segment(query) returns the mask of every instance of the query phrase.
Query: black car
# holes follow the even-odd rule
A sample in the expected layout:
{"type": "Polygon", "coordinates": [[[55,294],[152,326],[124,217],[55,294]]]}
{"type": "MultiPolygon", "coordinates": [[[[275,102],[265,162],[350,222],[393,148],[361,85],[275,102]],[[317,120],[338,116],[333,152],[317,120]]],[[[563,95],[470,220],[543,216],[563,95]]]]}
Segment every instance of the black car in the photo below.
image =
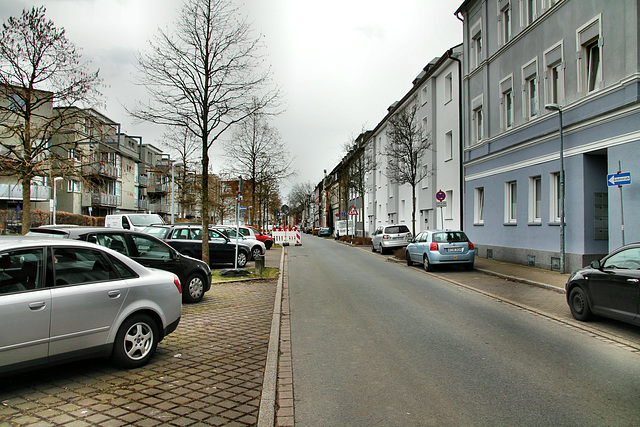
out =
{"type": "Polygon", "coordinates": [[[612,252],[601,260],[592,262],[589,266],[572,273],[566,285],[566,295],[568,304],[572,314],[577,320],[585,321],[590,319],[593,314],[611,318],[634,324],[640,325],[639,311],[640,281],[640,243],[634,243],[622,247],[612,252]]]}
{"type": "Polygon", "coordinates": [[[197,259],[181,254],[173,248],[158,238],[139,232],[113,228],[99,227],[44,226],[37,228],[32,228],[27,235],[43,235],[87,241],[101,245],[126,255],[144,266],[169,271],[177,275],[183,287],[182,297],[184,302],[191,303],[199,302],[210,288],[212,279],[211,270],[207,264],[197,259]]]}
{"type": "MultiPolygon", "coordinates": [[[[195,258],[202,259],[202,227],[197,225],[177,225],[152,226],[145,228],[143,232],[156,237],[164,241],[181,253],[195,258]]],[[[218,264],[235,264],[236,246],[229,237],[218,231],[213,229],[209,229],[209,253],[211,266],[218,264]]],[[[248,247],[238,246],[237,267],[243,268],[250,258],[248,247]]]]}

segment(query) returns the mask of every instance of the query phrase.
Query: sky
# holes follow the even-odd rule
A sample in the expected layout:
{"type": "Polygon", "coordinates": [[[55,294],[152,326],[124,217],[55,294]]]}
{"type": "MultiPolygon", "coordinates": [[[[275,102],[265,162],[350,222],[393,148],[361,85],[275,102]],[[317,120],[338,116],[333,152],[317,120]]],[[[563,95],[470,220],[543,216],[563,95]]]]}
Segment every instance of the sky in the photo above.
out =
{"type": "MultiPolygon", "coordinates": [[[[296,176],[282,185],[281,195],[286,199],[292,186],[299,182],[310,182],[314,187],[323,177],[323,170],[330,172],[345,155],[344,146],[365,130],[373,129],[385,116],[390,105],[399,100],[411,89],[411,82],[431,60],[462,41],[462,23],[453,15],[463,0],[325,0],[318,2],[303,0],[245,0],[241,5],[255,34],[263,36],[265,62],[271,67],[273,80],[281,89],[285,111],[272,119],[271,125],[277,129],[288,148],[296,176]]],[[[104,85],[101,89],[105,104],[99,111],[122,126],[122,132],[143,138],[143,142],[163,148],[162,138],[167,129],[153,124],[137,122],[126,113],[125,107],[132,107],[135,101],[147,99],[145,88],[135,84],[135,65],[138,52],[146,50],[159,28],[171,30],[181,4],[181,0],[0,0],[0,21],[5,22],[9,16],[18,17],[24,8],[46,5],[48,19],[66,30],[67,36],[81,51],[91,70],[99,69],[104,85]]],[[[223,169],[219,144],[211,154],[213,167],[223,169]]],[[[231,132],[223,138],[231,139],[231,132]]]]}

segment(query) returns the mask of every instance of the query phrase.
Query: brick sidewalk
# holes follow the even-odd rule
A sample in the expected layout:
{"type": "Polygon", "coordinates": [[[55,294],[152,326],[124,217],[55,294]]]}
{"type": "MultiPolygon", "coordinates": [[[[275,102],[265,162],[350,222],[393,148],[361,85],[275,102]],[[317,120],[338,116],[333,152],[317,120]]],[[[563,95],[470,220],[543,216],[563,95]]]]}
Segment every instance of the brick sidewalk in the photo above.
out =
{"type": "Polygon", "coordinates": [[[78,426],[93,425],[110,426],[133,425],[145,426],[164,425],[184,426],[197,425],[255,425],[257,421],[277,280],[268,280],[214,285],[200,304],[183,305],[183,316],[178,329],[159,344],[156,355],[146,367],[127,371],[114,368],[106,361],[96,360],[73,363],[0,379],[0,425],[69,425],[78,426]]]}

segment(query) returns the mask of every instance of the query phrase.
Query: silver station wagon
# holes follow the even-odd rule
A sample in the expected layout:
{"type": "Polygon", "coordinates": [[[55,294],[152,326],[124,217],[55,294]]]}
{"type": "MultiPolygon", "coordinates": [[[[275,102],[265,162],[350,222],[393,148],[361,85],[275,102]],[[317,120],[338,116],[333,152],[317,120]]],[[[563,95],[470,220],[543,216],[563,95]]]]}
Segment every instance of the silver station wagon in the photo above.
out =
{"type": "Polygon", "coordinates": [[[463,231],[449,230],[427,230],[419,233],[415,239],[411,240],[406,249],[406,257],[407,265],[411,266],[415,262],[423,265],[426,271],[433,271],[435,265],[454,264],[459,264],[464,266],[468,270],[473,270],[476,251],[474,246],[463,231]]]}
{"type": "Polygon", "coordinates": [[[127,368],[139,367],[147,363],[154,353],[159,342],[168,334],[175,330],[181,318],[181,284],[175,274],[159,270],[150,270],[118,252],[87,242],[35,237],[0,237],[0,322],[2,329],[0,336],[0,374],[12,373],[37,366],[48,365],[81,358],[101,356],[110,357],[115,364],[127,368]]]}

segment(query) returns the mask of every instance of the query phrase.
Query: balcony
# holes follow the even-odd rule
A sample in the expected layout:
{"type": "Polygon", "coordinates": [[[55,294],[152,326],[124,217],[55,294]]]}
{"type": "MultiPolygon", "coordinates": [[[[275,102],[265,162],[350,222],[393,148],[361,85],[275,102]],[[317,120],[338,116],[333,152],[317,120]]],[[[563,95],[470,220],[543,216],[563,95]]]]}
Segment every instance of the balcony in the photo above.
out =
{"type": "Polygon", "coordinates": [[[102,193],[86,193],[82,195],[82,207],[92,206],[96,206],[117,207],[120,203],[120,196],[110,194],[102,193]]]}
{"type": "Polygon", "coordinates": [[[170,208],[169,204],[155,203],[149,203],[148,206],[148,210],[152,212],[153,213],[170,213],[170,208]]]}
{"type": "MultiPolygon", "coordinates": [[[[21,183],[14,184],[0,184],[0,200],[23,200],[22,187],[21,183]]],[[[45,201],[52,198],[52,188],[48,186],[35,185],[31,185],[31,201],[45,201]]]]}
{"type": "Polygon", "coordinates": [[[170,190],[170,185],[168,184],[154,184],[149,186],[147,192],[150,193],[158,193],[165,194],[169,192],[170,190]]]}
{"type": "Polygon", "coordinates": [[[86,176],[89,175],[98,175],[109,178],[113,179],[117,179],[119,175],[117,167],[113,165],[102,163],[91,163],[82,165],[82,174],[86,176]]]}
{"type": "Polygon", "coordinates": [[[149,179],[147,175],[139,175],[138,177],[138,181],[139,187],[148,187],[149,185],[149,179]]]}
{"type": "Polygon", "coordinates": [[[148,210],[148,201],[146,200],[139,200],[137,201],[137,205],[136,207],[140,210],[148,210]]]}

